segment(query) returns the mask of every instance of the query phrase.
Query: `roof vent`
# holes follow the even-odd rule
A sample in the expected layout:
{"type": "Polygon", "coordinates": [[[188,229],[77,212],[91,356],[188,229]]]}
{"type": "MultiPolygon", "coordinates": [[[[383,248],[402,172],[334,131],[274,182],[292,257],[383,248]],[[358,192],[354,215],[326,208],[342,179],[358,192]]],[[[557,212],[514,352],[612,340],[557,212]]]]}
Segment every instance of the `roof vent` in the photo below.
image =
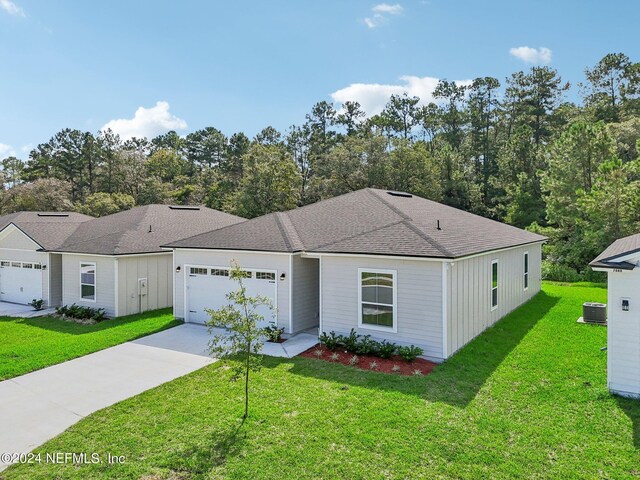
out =
{"type": "Polygon", "coordinates": [[[395,191],[387,191],[387,194],[398,197],[412,198],[413,195],[409,193],[405,192],[395,191]]]}
{"type": "Polygon", "coordinates": [[[38,213],[37,216],[42,217],[69,217],[69,214],[65,213],[38,213]]]}
{"type": "Polygon", "coordinates": [[[200,210],[200,207],[196,206],[180,206],[170,205],[169,208],[173,210],[196,210],[194,211],[200,210]]]}

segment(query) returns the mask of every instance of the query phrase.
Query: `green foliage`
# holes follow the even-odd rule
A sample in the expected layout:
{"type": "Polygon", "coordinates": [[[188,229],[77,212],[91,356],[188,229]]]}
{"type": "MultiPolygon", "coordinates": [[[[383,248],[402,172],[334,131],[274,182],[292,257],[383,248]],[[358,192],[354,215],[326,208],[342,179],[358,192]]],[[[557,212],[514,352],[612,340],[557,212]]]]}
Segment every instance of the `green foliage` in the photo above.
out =
{"type": "Polygon", "coordinates": [[[110,194],[103,192],[99,192],[86,197],[84,202],[78,207],[78,212],[97,217],[99,217],[116,213],[120,211],[131,209],[135,206],[135,199],[130,195],[119,193],[110,194]]]}
{"type": "Polygon", "coordinates": [[[341,339],[342,337],[331,330],[328,334],[323,331],[319,337],[320,342],[329,350],[334,351],[340,346],[341,339]]]}
{"type": "Polygon", "coordinates": [[[413,345],[409,346],[401,346],[397,348],[398,355],[408,362],[412,362],[418,358],[418,357],[424,353],[423,349],[420,348],[413,345]]]}
{"type": "Polygon", "coordinates": [[[56,308],[56,314],[73,319],[80,320],[91,320],[97,322],[101,322],[107,319],[106,313],[103,308],[96,308],[84,306],[80,306],[75,303],[69,306],[67,305],[61,306],[56,308]]]}
{"type": "Polygon", "coordinates": [[[379,348],[379,342],[372,340],[370,335],[359,336],[355,348],[355,353],[359,355],[377,355],[379,348]]]}
{"type": "Polygon", "coordinates": [[[280,342],[282,339],[282,335],[286,328],[276,326],[275,322],[268,325],[265,329],[266,335],[270,342],[280,342]]]}
{"type": "Polygon", "coordinates": [[[391,357],[396,351],[397,345],[386,340],[384,340],[377,345],[377,354],[380,358],[387,359],[391,357]]]}
{"type": "Polygon", "coordinates": [[[358,345],[359,336],[352,327],[349,334],[345,336],[340,336],[340,345],[344,347],[348,352],[354,353],[357,351],[358,345]]]}
{"type": "Polygon", "coordinates": [[[245,273],[237,262],[233,261],[231,265],[230,279],[238,283],[238,288],[225,295],[230,304],[217,310],[207,309],[210,319],[207,323],[212,333],[214,328],[225,328],[225,333],[216,333],[209,342],[209,352],[213,357],[222,359],[237,360],[232,363],[232,369],[236,377],[243,377],[245,387],[245,404],[243,418],[247,418],[249,411],[249,380],[251,371],[259,371],[262,363],[262,357],[260,353],[264,345],[264,338],[269,335],[268,330],[258,325],[265,319],[258,311],[259,307],[266,306],[273,312],[274,308],[270,300],[264,296],[249,296],[244,282],[245,273]]]}
{"type": "Polygon", "coordinates": [[[33,307],[35,311],[39,311],[43,309],[44,307],[44,300],[42,299],[34,299],[28,304],[33,307]]]}

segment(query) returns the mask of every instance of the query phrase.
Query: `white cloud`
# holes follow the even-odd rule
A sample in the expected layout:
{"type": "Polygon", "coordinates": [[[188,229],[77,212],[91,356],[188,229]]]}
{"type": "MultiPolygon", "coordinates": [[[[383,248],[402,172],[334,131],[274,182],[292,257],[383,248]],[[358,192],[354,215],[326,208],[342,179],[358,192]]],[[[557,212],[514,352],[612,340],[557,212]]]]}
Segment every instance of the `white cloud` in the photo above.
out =
{"type": "MultiPolygon", "coordinates": [[[[401,76],[401,84],[355,83],[329,94],[335,102],[342,104],[348,101],[356,101],[360,104],[362,109],[370,116],[380,113],[392,95],[401,95],[406,92],[409,96],[416,96],[420,98],[420,105],[424,105],[434,101],[433,93],[439,81],[439,78],[431,77],[401,76]]],[[[455,82],[460,85],[469,85],[472,80],[464,80],[455,82]]]]}
{"type": "Polygon", "coordinates": [[[364,18],[364,23],[370,28],[375,28],[381,25],[387,21],[388,16],[399,15],[403,12],[403,7],[399,4],[392,4],[382,3],[376,5],[372,7],[371,11],[373,15],[369,17],[364,18]]]}
{"type": "Polygon", "coordinates": [[[140,107],[136,110],[133,118],[129,119],[115,119],[110,121],[103,126],[102,130],[110,129],[124,139],[128,139],[134,137],[140,138],[145,137],[150,139],[156,136],[172,130],[183,130],[187,128],[187,124],[185,120],[177,117],[169,112],[170,106],[168,102],[164,101],[158,101],[155,106],[150,108],[140,107]]]}
{"type": "Polygon", "coordinates": [[[550,63],[552,58],[552,52],[549,48],[541,47],[537,49],[525,46],[511,48],[509,52],[511,55],[527,63],[538,64],[543,64],[545,65],[550,63]]]}
{"type": "Polygon", "coordinates": [[[15,150],[11,145],[0,143],[0,160],[11,156],[16,156],[16,154],[15,150]]]}
{"type": "Polygon", "coordinates": [[[0,0],[0,8],[5,11],[11,15],[22,16],[23,18],[25,14],[24,10],[10,0],[0,0]]]}

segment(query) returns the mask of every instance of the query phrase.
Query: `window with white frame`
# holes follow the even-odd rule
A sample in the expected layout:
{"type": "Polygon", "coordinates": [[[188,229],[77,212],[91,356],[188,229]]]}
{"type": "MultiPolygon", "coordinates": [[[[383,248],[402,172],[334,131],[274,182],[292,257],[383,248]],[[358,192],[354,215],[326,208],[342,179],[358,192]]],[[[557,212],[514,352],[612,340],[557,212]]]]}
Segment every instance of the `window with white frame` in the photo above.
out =
{"type": "Polygon", "coordinates": [[[523,258],[524,283],[524,290],[527,290],[529,285],[529,253],[525,251],[523,258]]]}
{"type": "Polygon", "coordinates": [[[206,275],[208,274],[208,270],[207,268],[197,267],[190,267],[190,275],[206,275]]]}
{"type": "Polygon", "coordinates": [[[85,300],[94,301],[96,300],[96,263],[80,263],[80,281],[81,299],[85,300]]]}
{"type": "Polygon", "coordinates": [[[388,329],[395,329],[396,325],[396,272],[388,270],[359,269],[359,276],[360,303],[359,318],[360,326],[365,327],[388,329]]]}
{"type": "Polygon", "coordinates": [[[229,271],[228,269],[212,268],[211,271],[211,275],[216,276],[222,276],[229,277],[229,271]]]}
{"type": "Polygon", "coordinates": [[[275,279],[275,273],[271,272],[267,272],[257,271],[256,274],[256,279],[261,280],[267,280],[274,281],[275,279]]]}
{"type": "Polygon", "coordinates": [[[498,260],[493,260],[491,264],[491,310],[497,308],[498,304],[498,285],[499,287],[498,278],[498,260]]]}

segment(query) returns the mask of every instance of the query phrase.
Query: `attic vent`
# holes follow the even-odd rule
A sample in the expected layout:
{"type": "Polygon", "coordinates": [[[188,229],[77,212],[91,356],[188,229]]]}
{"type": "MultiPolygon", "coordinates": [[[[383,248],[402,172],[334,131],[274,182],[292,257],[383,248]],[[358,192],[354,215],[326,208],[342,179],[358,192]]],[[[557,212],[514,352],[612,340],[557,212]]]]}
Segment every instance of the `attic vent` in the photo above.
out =
{"type": "Polygon", "coordinates": [[[404,192],[396,191],[387,191],[387,194],[398,197],[412,198],[412,194],[404,192]]]}
{"type": "Polygon", "coordinates": [[[200,210],[200,207],[194,206],[169,206],[170,209],[175,210],[196,210],[194,211],[200,210]]]}
{"type": "Polygon", "coordinates": [[[69,214],[61,213],[38,213],[37,216],[42,217],[69,217],[69,214]]]}

